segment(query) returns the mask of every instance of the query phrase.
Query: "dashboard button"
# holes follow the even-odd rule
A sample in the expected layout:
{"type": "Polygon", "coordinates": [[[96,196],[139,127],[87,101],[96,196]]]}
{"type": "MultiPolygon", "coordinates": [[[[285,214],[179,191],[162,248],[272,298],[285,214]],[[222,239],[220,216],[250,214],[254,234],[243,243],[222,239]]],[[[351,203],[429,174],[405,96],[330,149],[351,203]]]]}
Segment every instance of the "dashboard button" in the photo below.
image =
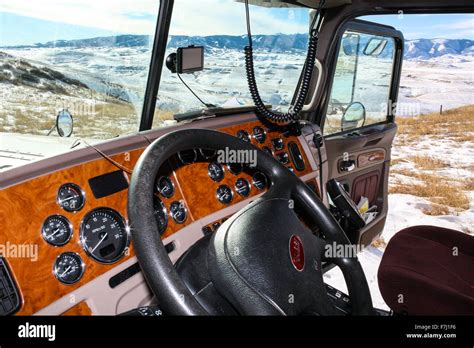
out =
{"type": "Polygon", "coordinates": [[[278,159],[280,163],[285,164],[285,165],[289,163],[289,158],[288,153],[284,152],[280,153],[277,154],[277,159],[278,159]]]}
{"type": "Polygon", "coordinates": [[[253,136],[256,141],[261,144],[262,144],[265,142],[266,138],[266,133],[264,129],[261,127],[257,126],[253,128],[253,136]]]}
{"type": "Polygon", "coordinates": [[[284,143],[283,139],[279,138],[275,138],[271,140],[273,148],[278,151],[283,149],[284,147],[284,143]]]}
{"type": "Polygon", "coordinates": [[[248,142],[250,142],[250,138],[248,132],[244,130],[239,130],[236,134],[237,137],[242,140],[248,142]]]}

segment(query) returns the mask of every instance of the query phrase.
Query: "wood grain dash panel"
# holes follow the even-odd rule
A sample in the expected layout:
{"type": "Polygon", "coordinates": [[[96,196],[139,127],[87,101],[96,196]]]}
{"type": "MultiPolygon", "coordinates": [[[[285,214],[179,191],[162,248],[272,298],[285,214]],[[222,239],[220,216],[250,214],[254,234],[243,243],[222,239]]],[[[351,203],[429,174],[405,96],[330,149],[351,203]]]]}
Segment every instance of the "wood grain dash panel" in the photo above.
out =
{"type": "MultiPolygon", "coordinates": [[[[91,259],[85,252],[79,242],[79,232],[81,221],[88,212],[99,207],[106,207],[114,209],[127,219],[127,210],[128,190],[124,190],[109,196],[98,199],[94,197],[88,182],[90,178],[118,170],[108,160],[101,158],[38,177],[29,181],[5,189],[0,192],[0,245],[29,245],[37,249],[37,259],[14,257],[6,257],[22,296],[22,306],[18,315],[31,315],[62,297],[73,293],[78,288],[134,255],[133,245],[130,245],[129,253],[116,263],[111,265],[101,264],[91,259]],[[85,264],[85,271],[81,280],[73,285],[64,285],[55,278],[52,271],[57,256],[66,251],[79,253],[85,264]],[[73,225],[73,238],[63,247],[55,247],[46,243],[41,236],[41,227],[46,217],[57,214],[64,215],[73,225]],[[64,183],[73,183],[80,186],[85,193],[85,204],[79,212],[66,212],[56,202],[57,191],[64,183]]],[[[252,171],[249,169],[235,176],[226,168],[224,180],[215,183],[208,175],[208,162],[198,162],[187,165],[179,165],[171,158],[167,165],[160,169],[159,175],[166,175],[172,180],[175,187],[174,195],[169,199],[157,194],[166,207],[168,214],[172,201],[183,201],[187,208],[188,216],[184,224],[178,224],[170,217],[163,238],[171,235],[194,221],[226,207],[216,199],[216,191],[219,185],[226,184],[233,190],[234,196],[231,205],[248,198],[239,196],[234,187],[237,178],[243,178],[252,183],[252,171]]],[[[261,148],[265,146],[272,148],[271,138],[281,137],[284,142],[284,149],[276,153],[287,151],[287,146],[290,141],[296,142],[299,146],[305,162],[305,170],[295,174],[301,176],[311,172],[310,164],[296,136],[283,136],[280,132],[270,131],[258,121],[247,123],[224,128],[220,131],[235,135],[240,128],[252,135],[254,126],[260,126],[268,131],[264,144],[258,144],[252,136],[252,144],[261,148]]],[[[112,156],[115,161],[132,170],[144,149],[137,149],[132,151],[112,156]]],[[[80,303],[64,314],[85,315],[92,314],[86,303],[80,303]]],[[[252,185],[250,196],[261,193],[252,185]]]]}
{"type": "Polygon", "coordinates": [[[365,167],[384,161],[385,157],[385,151],[381,149],[380,150],[376,150],[361,154],[358,157],[358,167],[361,168],[365,167]]]}

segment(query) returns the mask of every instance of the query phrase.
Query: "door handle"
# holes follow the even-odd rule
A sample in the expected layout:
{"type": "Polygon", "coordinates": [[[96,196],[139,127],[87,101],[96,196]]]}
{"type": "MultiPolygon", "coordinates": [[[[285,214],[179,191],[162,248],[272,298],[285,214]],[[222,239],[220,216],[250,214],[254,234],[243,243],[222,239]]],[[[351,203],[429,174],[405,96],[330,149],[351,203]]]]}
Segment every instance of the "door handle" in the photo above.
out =
{"type": "Polygon", "coordinates": [[[349,156],[350,155],[346,152],[344,152],[342,161],[340,162],[339,167],[340,172],[349,172],[355,169],[356,167],[355,161],[350,159],[349,156]]]}
{"type": "Polygon", "coordinates": [[[346,161],[341,161],[340,166],[340,168],[339,168],[341,172],[349,172],[355,169],[355,161],[353,160],[350,160],[346,161]]]}

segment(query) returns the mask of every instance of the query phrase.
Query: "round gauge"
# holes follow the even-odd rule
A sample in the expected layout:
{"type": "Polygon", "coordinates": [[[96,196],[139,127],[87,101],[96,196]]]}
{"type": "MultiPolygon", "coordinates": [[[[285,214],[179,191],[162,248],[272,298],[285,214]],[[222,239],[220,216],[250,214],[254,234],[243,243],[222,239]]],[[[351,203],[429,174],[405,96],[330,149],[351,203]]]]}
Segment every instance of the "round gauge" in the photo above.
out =
{"type": "Polygon", "coordinates": [[[176,201],[171,204],[170,209],[170,214],[173,218],[176,223],[181,224],[186,220],[187,216],[187,211],[185,206],[183,202],[176,201]]]}
{"type": "Polygon", "coordinates": [[[59,255],[56,260],[53,269],[53,273],[56,278],[61,282],[65,284],[73,284],[80,280],[84,272],[85,266],[81,257],[76,253],[70,252],[66,252],[59,255]]]}
{"type": "Polygon", "coordinates": [[[236,175],[240,174],[243,170],[243,165],[240,163],[231,163],[227,165],[227,166],[229,170],[232,174],[236,175]]]}
{"type": "Polygon", "coordinates": [[[258,190],[262,190],[266,188],[268,183],[268,182],[267,178],[265,174],[261,172],[256,172],[253,176],[252,178],[253,184],[258,190]]]}
{"type": "Polygon", "coordinates": [[[224,177],[224,170],[222,166],[218,163],[214,162],[210,162],[208,166],[208,174],[211,179],[217,182],[222,180],[224,177]]]}
{"type": "Polygon", "coordinates": [[[267,146],[263,146],[265,147],[262,147],[262,150],[270,156],[273,157],[274,154],[271,148],[267,146]]]}
{"type": "Polygon", "coordinates": [[[233,197],[233,193],[231,189],[231,188],[226,185],[222,185],[218,187],[216,192],[216,196],[219,201],[224,204],[228,204],[232,201],[233,197]]]}
{"type": "Polygon", "coordinates": [[[239,130],[236,134],[237,137],[242,140],[248,142],[250,142],[250,138],[248,132],[247,132],[244,130],[239,130]]]}
{"type": "Polygon", "coordinates": [[[195,162],[197,158],[197,153],[195,149],[191,149],[189,150],[185,150],[178,152],[178,157],[183,164],[190,164],[195,162]]]}
{"type": "Polygon", "coordinates": [[[262,144],[265,142],[266,138],[266,134],[265,130],[261,127],[257,126],[253,128],[253,136],[258,143],[262,144]]]}
{"type": "Polygon", "coordinates": [[[210,149],[200,148],[199,150],[202,157],[208,160],[212,159],[216,154],[217,152],[218,151],[214,149],[210,149]]]}
{"type": "Polygon", "coordinates": [[[80,233],[80,240],[83,247],[87,254],[97,261],[103,263],[112,263],[120,259],[127,250],[129,243],[129,237],[127,228],[124,220],[120,214],[114,210],[107,208],[99,208],[87,213],[81,224],[80,233]]]}
{"type": "Polygon", "coordinates": [[[61,215],[51,215],[44,221],[41,232],[43,237],[46,242],[54,246],[60,246],[64,245],[71,239],[73,231],[72,226],[68,219],[61,215]]]}
{"type": "Polygon", "coordinates": [[[72,183],[68,183],[61,186],[58,191],[57,197],[57,201],[60,206],[65,210],[69,212],[78,211],[84,206],[85,200],[84,193],[81,188],[77,185],[72,183]]]}
{"type": "Polygon", "coordinates": [[[235,188],[238,194],[244,197],[246,197],[250,194],[250,190],[251,188],[249,183],[246,179],[240,178],[236,181],[235,188]]]}
{"type": "Polygon", "coordinates": [[[174,192],[174,185],[172,181],[169,177],[165,176],[162,176],[157,180],[156,187],[157,190],[163,197],[170,198],[173,196],[174,192]]]}
{"type": "Polygon", "coordinates": [[[168,221],[168,216],[166,208],[162,201],[157,197],[155,197],[154,202],[154,213],[158,228],[160,235],[162,235],[165,231],[167,227],[168,221]]]}

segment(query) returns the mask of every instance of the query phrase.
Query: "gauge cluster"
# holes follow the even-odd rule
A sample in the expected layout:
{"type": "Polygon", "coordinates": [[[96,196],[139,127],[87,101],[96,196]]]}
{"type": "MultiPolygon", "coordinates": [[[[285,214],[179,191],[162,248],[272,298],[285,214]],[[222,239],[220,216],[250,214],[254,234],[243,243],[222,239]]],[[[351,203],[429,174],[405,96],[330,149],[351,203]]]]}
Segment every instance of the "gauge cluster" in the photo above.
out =
{"type": "MultiPolygon", "coordinates": [[[[78,235],[77,240],[86,257],[96,262],[104,264],[111,264],[121,259],[127,252],[130,242],[129,228],[126,221],[119,212],[107,207],[93,209],[82,216],[79,226],[73,226],[70,219],[75,219],[75,214],[81,214],[86,201],[85,191],[78,185],[74,183],[67,183],[60,186],[57,191],[56,200],[58,208],[58,214],[51,215],[45,218],[42,224],[40,233],[44,241],[51,247],[58,248],[59,253],[52,267],[52,272],[58,281],[66,285],[76,284],[82,277],[85,270],[85,262],[81,255],[68,249],[78,249],[67,247],[74,243],[72,239],[76,230],[78,235]],[[63,212],[59,213],[61,208],[63,212]]],[[[163,179],[160,183],[162,195],[171,195],[170,190],[174,190],[174,185],[163,179]]]]}
{"type": "MultiPolygon", "coordinates": [[[[248,163],[221,163],[216,149],[199,148],[181,151],[171,158],[156,177],[153,195],[154,214],[159,233],[164,238],[192,222],[219,210],[264,192],[270,187],[271,183],[267,175],[248,163]]],[[[66,182],[56,188],[56,210],[44,219],[40,227],[40,234],[47,247],[57,251],[51,273],[61,284],[70,285],[79,282],[87,271],[86,265],[94,269],[98,265],[108,265],[116,263],[127,255],[130,247],[130,235],[127,221],[121,214],[123,207],[117,210],[97,203],[101,197],[91,193],[88,198],[85,193],[91,191],[75,182],[66,182]]],[[[236,126],[230,127],[225,131],[259,148],[292,171],[297,171],[303,174],[305,170],[305,159],[295,138],[291,139],[280,132],[270,130],[258,122],[252,122],[242,127],[236,126]]],[[[115,201],[108,201],[110,205],[116,207],[115,201]]]]}

